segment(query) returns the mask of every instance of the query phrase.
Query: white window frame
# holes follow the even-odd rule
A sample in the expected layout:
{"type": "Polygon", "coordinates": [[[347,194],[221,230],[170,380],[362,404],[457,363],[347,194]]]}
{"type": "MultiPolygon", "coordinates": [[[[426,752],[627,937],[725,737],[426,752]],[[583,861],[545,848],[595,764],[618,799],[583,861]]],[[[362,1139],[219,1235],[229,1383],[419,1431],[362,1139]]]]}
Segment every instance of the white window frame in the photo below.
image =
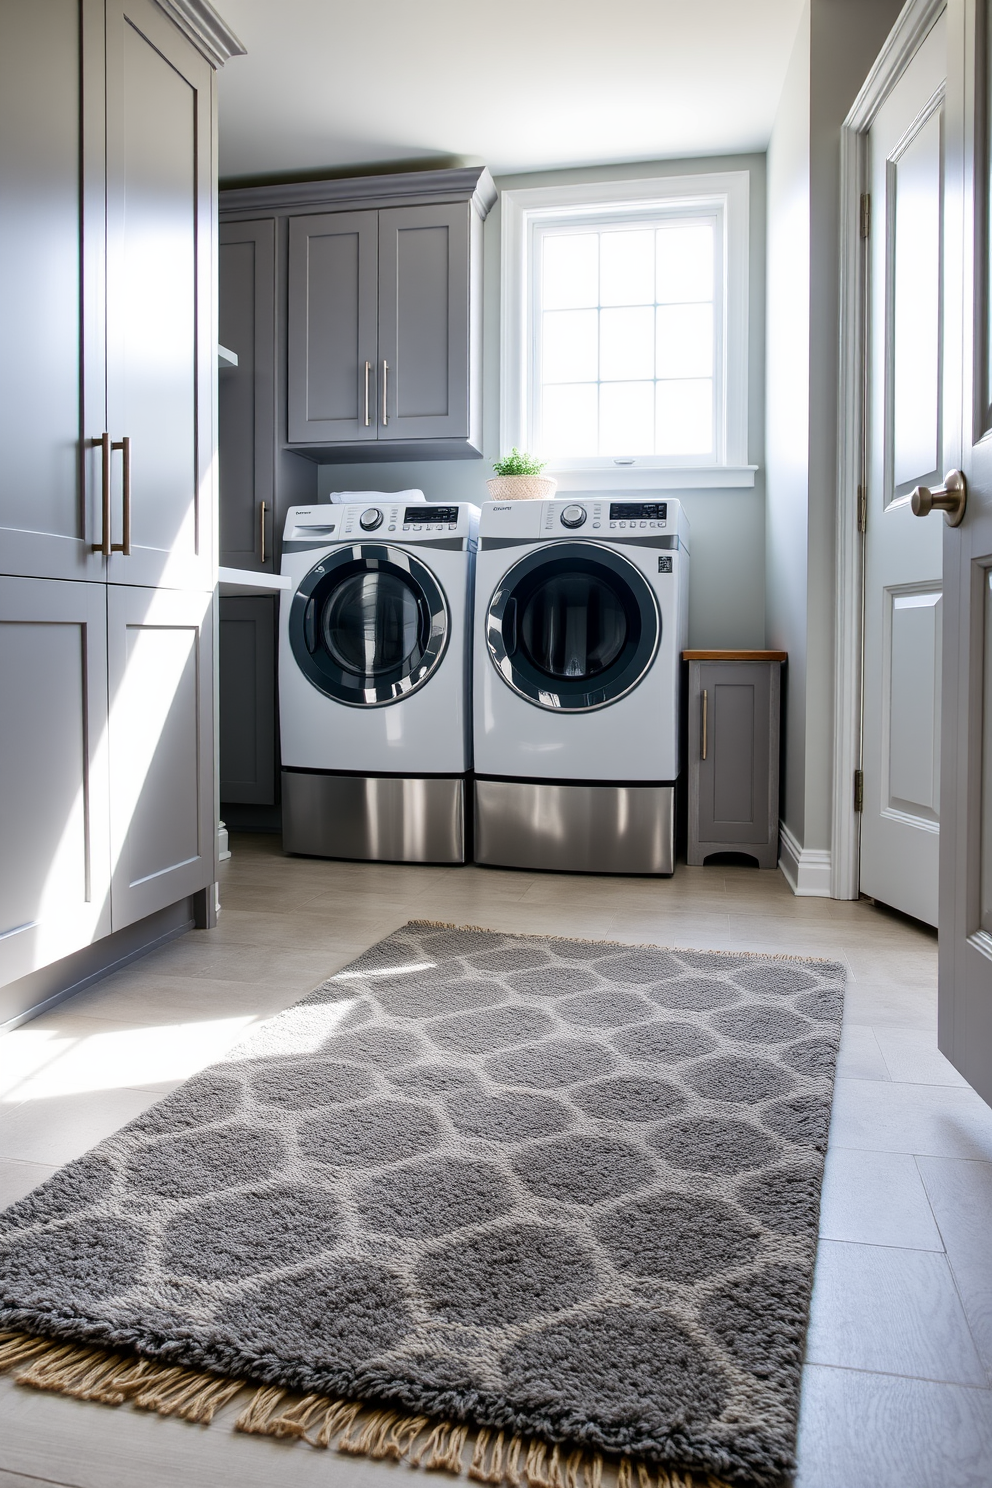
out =
{"type": "Polygon", "coordinates": [[[505,190],[502,194],[500,453],[533,447],[533,406],[538,384],[536,323],[539,295],[534,269],[541,232],[574,223],[585,227],[659,217],[716,216],[722,242],[723,282],[714,308],[722,301],[716,340],[723,353],[716,395],[716,457],[646,455],[569,457],[548,461],[547,473],[560,476],[562,485],[586,489],[753,486],[756,467],[747,463],[749,173],[745,171],[505,190]]]}

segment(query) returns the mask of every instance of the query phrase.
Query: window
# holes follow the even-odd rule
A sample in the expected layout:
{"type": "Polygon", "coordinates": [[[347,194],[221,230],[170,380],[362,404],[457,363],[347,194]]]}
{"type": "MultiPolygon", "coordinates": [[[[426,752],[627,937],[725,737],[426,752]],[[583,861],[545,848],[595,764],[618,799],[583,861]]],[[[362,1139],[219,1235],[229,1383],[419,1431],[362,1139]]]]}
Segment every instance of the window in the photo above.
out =
{"type": "Polygon", "coordinates": [[[533,449],[556,471],[608,472],[614,485],[622,468],[682,477],[690,470],[705,484],[752,484],[754,470],[746,465],[747,276],[747,173],[526,190],[503,193],[503,382],[502,445],[533,449]]]}

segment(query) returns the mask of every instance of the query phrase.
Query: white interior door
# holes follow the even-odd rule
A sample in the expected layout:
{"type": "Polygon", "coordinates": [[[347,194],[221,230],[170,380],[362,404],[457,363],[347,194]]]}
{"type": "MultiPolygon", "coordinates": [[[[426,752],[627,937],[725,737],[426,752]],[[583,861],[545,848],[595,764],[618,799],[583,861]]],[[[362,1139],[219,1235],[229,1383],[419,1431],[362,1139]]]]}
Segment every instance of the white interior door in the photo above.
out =
{"type": "Polygon", "coordinates": [[[955,432],[961,443],[958,464],[967,478],[967,505],[960,526],[947,525],[934,513],[919,525],[937,525],[943,532],[946,605],[941,790],[944,803],[941,843],[938,1046],[984,1099],[992,1103],[992,339],[989,320],[992,193],[990,189],[989,47],[990,6],[987,0],[952,0],[949,10],[947,173],[947,304],[960,306],[960,319],[949,325],[948,356],[956,393],[955,432]]]}
{"type": "Polygon", "coordinates": [[[867,179],[870,186],[867,467],[867,500],[865,550],[863,796],[860,884],[863,893],[936,926],[938,901],[941,655],[943,602],[941,518],[920,521],[911,514],[910,495],[915,485],[939,486],[945,466],[942,348],[943,162],[947,27],[943,13],[880,109],[867,137],[867,179]]]}
{"type": "Polygon", "coordinates": [[[211,594],[111,585],[108,590],[109,726],[111,786],[112,921],[114,931],[201,889],[215,880],[215,837],[213,734],[213,633],[211,594]]]}
{"type": "Polygon", "coordinates": [[[106,633],[106,587],[99,584],[18,578],[0,578],[0,826],[0,987],[81,948],[110,931],[106,633]]]}

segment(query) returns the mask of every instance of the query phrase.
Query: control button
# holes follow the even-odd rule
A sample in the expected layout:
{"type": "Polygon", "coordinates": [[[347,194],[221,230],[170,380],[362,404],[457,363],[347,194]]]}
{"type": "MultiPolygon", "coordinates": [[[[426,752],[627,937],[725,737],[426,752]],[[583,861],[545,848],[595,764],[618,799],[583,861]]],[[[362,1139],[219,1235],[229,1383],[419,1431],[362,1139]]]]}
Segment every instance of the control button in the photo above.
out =
{"type": "Polygon", "coordinates": [[[361,514],[360,521],[360,525],[364,531],[374,531],[382,524],[383,520],[382,512],[378,508],[370,507],[361,514]]]}
{"type": "Polygon", "coordinates": [[[390,532],[395,532],[396,528],[395,524],[390,524],[387,530],[390,532]]]}
{"type": "Polygon", "coordinates": [[[646,528],[648,522],[644,521],[640,521],[640,527],[642,528],[646,528]]]}
{"type": "Polygon", "coordinates": [[[420,532],[422,529],[422,524],[418,524],[415,523],[412,529],[416,532],[420,532]]]}
{"type": "Polygon", "coordinates": [[[626,528],[626,522],[622,520],[619,522],[619,526],[622,530],[626,528]]]}
{"type": "Polygon", "coordinates": [[[610,527],[611,529],[615,529],[617,525],[616,521],[611,521],[610,523],[610,527]]]}
{"type": "Polygon", "coordinates": [[[600,521],[594,520],[592,525],[594,529],[600,529],[601,525],[600,521]]]}
{"type": "Polygon", "coordinates": [[[571,529],[579,528],[586,522],[587,514],[585,508],[577,504],[570,504],[561,509],[560,520],[563,525],[571,529]]]}
{"type": "Polygon", "coordinates": [[[406,532],[410,530],[410,525],[408,524],[404,524],[402,531],[406,532]]]}

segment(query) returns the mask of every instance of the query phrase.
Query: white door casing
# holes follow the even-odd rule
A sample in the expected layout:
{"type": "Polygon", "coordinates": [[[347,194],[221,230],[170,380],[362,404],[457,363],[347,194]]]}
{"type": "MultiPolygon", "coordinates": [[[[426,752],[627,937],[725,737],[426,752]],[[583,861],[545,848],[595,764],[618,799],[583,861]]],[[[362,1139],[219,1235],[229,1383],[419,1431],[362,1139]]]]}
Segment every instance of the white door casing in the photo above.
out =
{"type": "Polygon", "coordinates": [[[943,107],[946,66],[946,18],[940,16],[881,104],[867,134],[866,179],[870,194],[870,233],[868,242],[866,531],[864,560],[863,797],[860,886],[864,893],[930,924],[937,924],[939,813],[939,714],[941,647],[941,518],[923,522],[913,517],[908,498],[916,485],[938,486],[945,464],[942,375],[943,107]]]}
{"type": "Polygon", "coordinates": [[[924,520],[943,529],[945,594],[942,724],[938,1040],[940,1049],[984,1099],[992,1104],[992,348],[988,312],[990,301],[990,119],[989,0],[951,0],[949,7],[945,274],[948,306],[957,305],[959,313],[947,323],[948,409],[961,444],[957,465],[967,478],[967,503],[962,524],[952,527],[933,514],[924,520]]]}

